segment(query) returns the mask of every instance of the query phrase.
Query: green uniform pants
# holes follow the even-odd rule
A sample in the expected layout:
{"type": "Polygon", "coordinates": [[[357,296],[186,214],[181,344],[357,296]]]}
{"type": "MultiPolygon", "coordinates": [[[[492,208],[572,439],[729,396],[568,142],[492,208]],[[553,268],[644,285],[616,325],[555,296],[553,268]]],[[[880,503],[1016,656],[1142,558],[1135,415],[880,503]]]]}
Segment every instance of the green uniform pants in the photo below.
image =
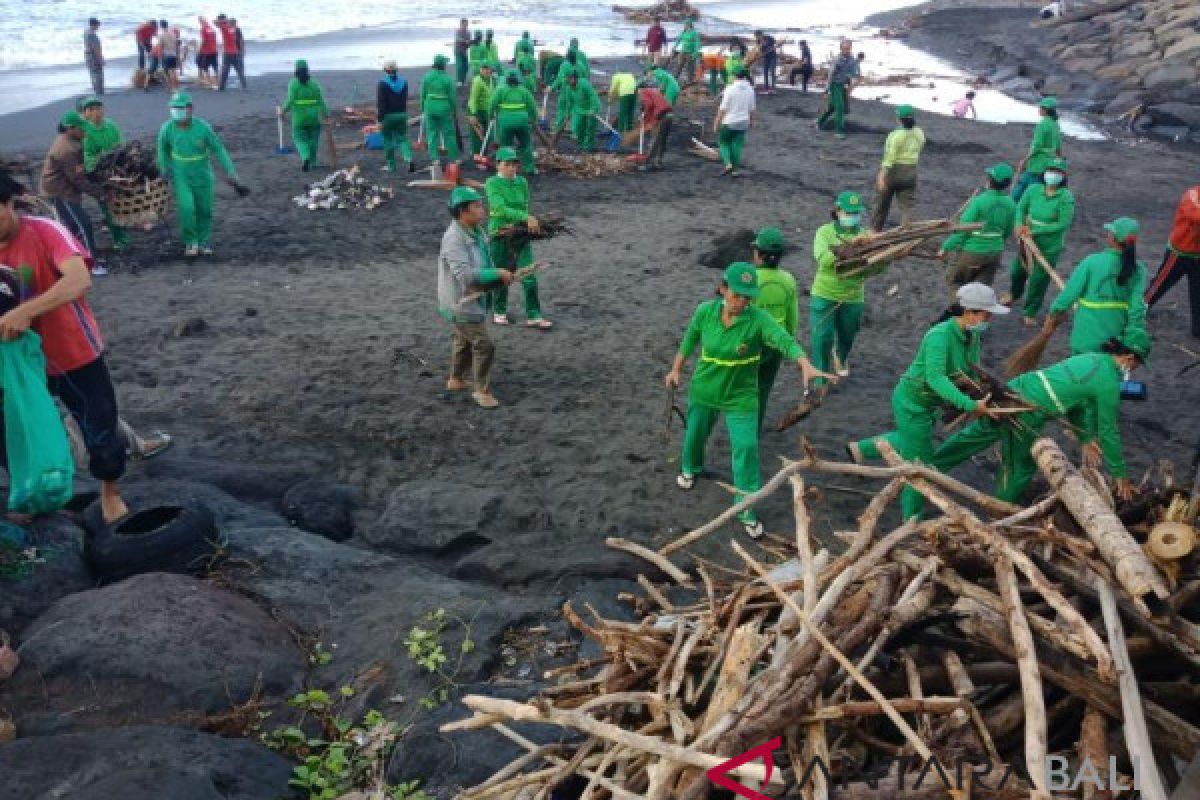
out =
{"type": "Polygon", "coordinates": [[[468,54],[464,52],[455,51],[455,61],[456,81],[461,86],[465,85],[468,74],[468,69],[469,63],[468,58],[468,54]]]}
{"type": "MultiPolygon", "coordinates": [[[[933,441],[934,426],[939,415],[939,408],[925,409],[911,403],[897,390],[892,395],[892,406],[896,429],[880,436],[861,440],[856,444],[865,458],[872,459],[882,458],[875,441],[880,438],[886,440],[904,460],[916,461],[929,465],[933,463],[934,446],[933,441]]],[[[921,515],[924,505],[924,497],[918,492],[910,488],[905,488],[901,494],[903,519],[921,515]]]]}
{"type": "Polygon", "coordinates": [[[459,161],[460,155],[455,131],[453,111],[448,110],[444,112],[425,112],[425,135],[431,158],[438,158],[441,151],[444,150],[449,161],[459,161]]]}
{"type": "Polygon", "coordinates": [[[214,176],[210,165],[204,164],[198,168],[188,169],[174,168],[171,172],[171,178],[176,204],[182,239],[185,246],[204,245],[210,244],[212,221],[214,190],[214,176]]]}
{"type": "Polygon", "coordinates": [[[823,129],[831,116],[834,121],[835,130],[839,134],[845,134],[845,119],[848,99],[846,85],[835,83],[828,87],[828,106],[818,120],[818,128],[823,129]]]}
{"type": "Polygon", "coordinates": [[[760,356],[758,375],[759,408],[758,415],[758,428],[761,433],[765,419],[770,395],[782,361],[782,355],[777,351],[770,349],[764,349],[760,356]]]}
{"type": "Polygon", "coordinates": [[[565,89],[558,93],[556,100],[554,130],[559,130],[564,127],[571,112],[571,105],[569,89],[565,89]]]}
{"type": "Polygon", "coordinates": [[[717,94],[718,79],[723,76],[723,71],[718,69],[710,69],[708,72],[708,79],[707,88],[709,96],[717,94]]]}
{"type": "Polygon", "coordinates": [[[321,123],[319,119],[314,120],[294,116],[292,122],[292,138],[301,161],[310,164],[315,164],[317,159],[321,132],[321,123]]]}
{"type": "MultiPolygon", "coordinates": [[[[690,475],[699,475],[704,469],[706,443],[719,415],[724,414],[731,447],[733,482],[738,491],[734,502],[739,502],[744,496],[761,488],[761,480],[758,450],[758,411],[726,412],[689,402],[682,458],[682,471],[690,475]]],[[[751,509],[738,517],[744,521],[751,521],[756,518],[751,509]]]]}
{"type": "Polygon", "coordinates": [[[725,125],[721,125],[718,136],[718,148],[722,162],[728,167],[737,168],[740,164],[747,130],[739,130],[730,128],[725,125]]]}
{"type": "Polygon", "coordinates": [[[382,121],[381,131],[383,140],[383,149],[386,162],[393,171],[396,167],[395,150],[399,147],[403,161],[412,162],[413,158],[411,147],[408,138],[408,115],[404,112],[396,112],[385,115],[382,121]]]}
{"type": "MultiPolygon", "coordinates": [[[[814,366],[821,371],[830,372],[833,367],[832,359],[835,352],[840,363],[846,364],[854,341],[861,325],[865,304],[860,302],[839,302],[814,296],[810,300],[811,359],[814,366]]],[[[825,378],[816,378],[813,384],[824,385],[825,378]]]]}
{"type": "Polygon", "coordinates": [[[1013,503],[1017,503],[1038,469],[1032,454],[1032,447],[1048,418],[1040,412],[1028,412],[1017,416],[1012,422],[983,418],[976,420],[944,442],[934,452],[931,465],[940,471],[947,471],[988,448],[998,440],[1001,444],[1001,470],[996,479],[995,496],[999,499],[1013,503]]]}
{"type": "Polygon", "coordinates": [[[126,229],[116,224],[107,205],[101,201],[100,206],[104,223],[113,239],[114,247],[119,250],[129,246],[129,236],[126,229]]]}
{"type": "Polygon", "coordinates": [[[479,131],[477,131],[474,125],[469,125],[470,129],[471,149],[473,154],[479,155],[482,154],[483,144],[483,136],[487,135],[489,120],[488,116],[486,112],[477,112],[471,116],[479,123],[479,131]]]}
{"type": "Polygon", "coordinates": [[[572,131],[580,150],[586,153],[594,151],[596,139],[597,120],[594,114],[590,112],[573,112],[572,131]]]}
{"type": "Polygon", "coordinates": [[[497,120],[496,140],[500,146],[510,146],[515,148],[520,156],[523,170],[528,174],[533,174],[536,166],[534,156],[532,127],[526,118],[515,122],[507,121],[502,117],[497,120]]]}
{"type": "MultiPolygon", "coordinates": [[[[528,266],[533,263],[532,246],[527,242],[520,249],[514,249],[511,244],[495,237],[490,243],[490,253],[493,264],[497,269],[510,270],[528,266]]],[[[525,311],[528,320],[536,320],[542,318],[538,290],[537,274],[531,274],[522,279],[525,311]]],[[[493,313],[502,315],[507,313],[509,286],[502,285],[489,295],[493,313]]]]}
{"type": "MultiPolygon", "coordinates": [[[[1027,318],[1036,318],[1041,311],[1050,279],[1045,270],[1031,260],[1029,273],[1022,265],[1021,260],[1018,256],[1013,261],[1009,269],[1010,291],[1014,303],[1024,295],[1025,299],[1022,310],[1022,315],[1027,318]]],[[[1055,266],[1062,251],[1046,247],[1035,239],[1035,241],[1046,260],[1051,266],[1055,266]]]]}
{"type": "Polygon", "coordinates": [[[637,93],[620,96],[618,103],[618,113],[617,130],[623,133],[631,130],[634,128],[637,103],[637,93]]]}

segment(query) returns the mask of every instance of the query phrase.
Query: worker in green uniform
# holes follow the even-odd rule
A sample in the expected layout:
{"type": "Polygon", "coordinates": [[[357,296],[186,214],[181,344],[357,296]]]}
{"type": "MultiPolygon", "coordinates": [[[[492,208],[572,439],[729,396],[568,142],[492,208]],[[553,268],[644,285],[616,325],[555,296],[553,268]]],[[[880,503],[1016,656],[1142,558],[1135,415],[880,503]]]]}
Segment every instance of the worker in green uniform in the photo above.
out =
{"type": "Polygon", "coordinates": [[[467,105],[468,119],[471,135],[471,152],[476,155],[483,155],[484,139],[487,135],[490,118],[491,98],[496,87],[495,74],[495,65],[489,61],[480,65],[479,73],[472,81],[467,105]]]}
{"type": "Polygon", "coordinates": [[[637,106],[637,79],[633,73],[625,72],[616,72],[611,78],[608,95],[610,102],[615,101],[618,105],[617,130],[623,133],[634,129],[637,106]]]}
{"type": "MultiPolygon", "coordinates": [[[[494,236],[495,232],[506,226],[524,222],[532,233],[539,231],[539,221],[530,212],[530,190],[527,180],[519,174],[519,157],[513,148],[504,146],[497,153],[497,174],[486,181],[485,188],[489,218],[488,227],[491,258],[495,268],[514,271],[533,264],[532,244],[527,240],[518,247],[512,240],[494,236]]],[[[537,275],[531,274],[521,279],[528,327],[543,330],[551,329],[552,323],[543,317],[539,300],[537,275]]],[[[508,325],[508,285],[501,285],[490,295],[494,324],[508,325]]]]}
{"type": "MultiPolygon", "coordinates": [[[[1040,183],[1032,186],[1022,194],[1017,204],[1016,234],[1029,233],[1038,249],[1050,266],[1055,267],[1064,248],[1065,237],[1073,222],[1076,201],[1067,186],[1068,165],[1065,160],[1055,158],[1048,162],[1040,183]]],[[[1021,315],[1026,326],[1033,327],[1041,310],[1046,290],[1050,281],[1049,275],[1032,257],[1024,261],[1018,256],[1010,265],[1010,293],[1005,304],[1011,304],[1025,296],[1021,315]]]]}
{"type": "Polygon", "coordinates": [[[1031,185],[1039,180],[1050,160],[1063,157],[1061,132],[1058,117],[1056,97],[1044,97],[1039,103],[1039,121],[1035,126],[1028,153],[1018,166],[1019,179],[1013,190],[1013,201],[1019,201],[1023,194],[1031,185]]]}
{"type": "Polygon", "coordinates": [[[492,64],[494,69],[498,69],[500,61],[498,46],[494,39],[494,31],[488,28],[485,32],[483,43],[486,49],[485,57],[485,61],[492,64]]]}
{"type": "Polygon", "coordinates": [[[558,53],[547,50],[543,50],[538,54],[539,68],[539,76],[542,86],[547,87],[551,87],[556,81],[559,75],[562,65],[566,60],[564,56],[558,53]]]}
{"type": "Polygon", "coordinates": [[[577,54],[570,51],[561,63],[554,80],[549,89],[556,93],[556,110],[554,128],[557,132],[562,129],[570,118],[571,112],[571,86],[568,81],[571,76],[586,77],[578,63],[577,54]]]}
{"type": "Polygon", "coordinates": [[[539,88],[536,62],[532,56],[521,54],[517,60],[517,67],[521,80],[522,85],[536,98],[539,88]]]}
{"type": "Polygon", "coordinates": [[[434,57],[432,67],[423,77],[420,88],[420,106],[424,119],[425,135],[431,158],[440,163],[443,154],[451,163],[459,161],[460,156],[455,129],[455,87],[453,78],[444,71],[449,59],[440,54],[434,57]]]}
{"type": "Polygon", "coordinates": [[[173,187],[185,256],[212,255],[211,238],[214,186],[214,175],[210,160],[214,156],[239,194],[245,194],[246,190],[238,181],[235,167],[221,141],[207,122],[194,116],[191,96],[185,92],[176,92],[169,101],[170,118],[161,128],[157,136],[157,162],[161,173],[169,176],[173,187]]]}
{"type": "Polygon", "coordinates": [[[483,40],[483,34],[479,31],[475,31],[468,49],[468,62],[469,76],[468,80],[473,79],[478,73],[481,66],[488,61],[488,49],[483,40]]]}
{"type": "Polygon", "coordinates": [[[513,64],[518,65],[523,55],[532,60],[535,54],[534,45],[529,32],[525,31],[514,47],[513,64]]]}
{"type": "Polygon", "coordinates": [[[901,225],[907,226],[912,220],[918,177],[918,164],[926,139],[922,129],[915,124],[915,111],[911,105],[904,104],[897,107],[895,112],[899,126],[887,135],[883,155],[876,179],[877,197],[870,228],[877,233],[885,226],[893,197],[897,200],[901,216],[901,225]]]}
{"type": "Polygon", "coordinates": [[[735,39],[734,44],[731,48],[725,59],[722,77],[725,85],[730,85],[735,79],[739,72],[745,69],[745,62],[746,54],[745,47],[739,41],[735,39]]]}
{"type": "Polygon", "coordinates": [[[569,44],[567,52],[568,56],[574,52],[576,63],[580,72],[581,77],[590,81],[591,72],[589,62],[587,56],[580,48],[578,38],[573,37],[569,40],[569,44]]]}
{"type": "MultiPolygon", "coordinates": [[[[823,374],[815,369],[796,340],[765,311],[750,304],[760,295],[756,271],[750,263],[736,262],[726,269],[719,289],[720,297],[700,304],[692,316],[665,382],[669,389],[681,384],[683,366],[699,344],[701,357],[690,382],[687,420],[680,473],[675,481],[680,488],[689,491],[704,468],[706,442],[720,414],[724,414],[732,452],[733,482],[737,489],[736,502],[762,487],[758,454],[759,367],[764,350],[772,349],[799,366],[805,384],[823,374]]],[[[752,508],[737,515],[749,535],[756,538],[763,533],[763,527],[752,508]]]]}
{"type": "Polygon", "coordinates": [[[1144,329],[1134,327],[1121,336],[1106,341],[1102,352],[1078,354],[1043,369],[1017,376],[1007,385],[1026,403],[1036,409],[1006,420],[983,418],[976,420],[944,442],[933,454],[931,465],[943,473],[986,450],[999,440],[1001,444],[1001,469],[996,480],[995,497],[1008,502],[1018,502],[1037,470],[1032,448],[1048,421],[1061,418],[1084,446],[1084,464],[1097,465],[1102,458],[1114,482],[1117,496],[1125,502],[1133,498],[1133,485],[1128,476],[1118,424],[1121,381],[1139,366],[1147,363],[1153,340],[1144,329]]]}
{"type": "Polygon", "coordinates": [[[505,83],[492,94],[489,112],[496,124],[496,140],[502,149],[516,148],[520,155],[522,167],[527,174],[536,174],[533,147],[533,126],[537,124],[538,112],[534,96],[522,82],[516,70],[510,70],[506,76],[505,83]]]}
{"type": "MultiPolygon", "coordinates": [[[[795,277],[780,266],[786,244],[781,231],[774,227],[766,227],[758,232],[752,244],[752,263],[756,268],[759,294],[754,302],[755,306],[767,312],[775,322],[794,338],[798,327],[798,303],[795,277]]],[[[782,358],[777,350],[769,349],[762,352],[758,373],[759,407],[757,429],[761,432],[770,396],[782,358]]]]}
{"type": "Polygon", "coordinates": [[[376,96],[377,118],[383,139],[383,148],[385,160],[385,171],[396,171],[395,151],[399,149],[410,173],[415,171],[412,150],[408,137],[408,84],[406,79],[398,73],[396,61],[389,60],[383,64],[384,76],[378,83],[376,96]]]}
{"type": "Polygon", "coordinates": [[[972,198],[960,217],[960,223],[982,223],[982,229],[954,233],[943,242],[937,257],[945,262],[952,252],[955,258],[947,270],[946,277],[952,299],[960,287],[973,281],[991,285],[1008,239],[1014,230],[1016,211],[1015,202],[1006,194],[1014,173],[1011,166],[1003,162],[986,169],[987,187],[972,198]]]}
{"type": "Polygon", "coordinates": [[[1122,217],[1104,225],[1107,241],[1106,250],[1087,256],[1078,264],[1051,307],[1045,326],[1051,330],[1058,327],[1065,318],[1068,311],[1077,303],[1070,339],[1070,349],[1073,354],[1099,352],[1110,339],[1123,337],[1135,328],[1145,329],[1146,309],[1144,299],[1146,280],[1146,267],[1138,258],[1135,250],[1140,226],[1133,218],[1122,217]]]}
{"type": "Polygon", "coordinates": [[[298,154],[301,159],[303,171],[307,171],[316,164],[318,153],[322,123],[329,114],[320,85],[311,77],[307,62],[301,59],[295,61],[294,75],[289,82],[286,98],[280,110],[281,114],[291,114],[292,136],[298,154]]]}
{"type": "MultiPolygon", "coordinates": [[[[1010,309],[998,303],[993,288],[981,283],[968,283],[958,290],[956,303],[947,310],[945,319],[931,327],[924,335],[916,355],[893,391],[891,402],[896,429],[879,437],[872,437],[848,444],[847,449],[853,460],[860,463],[866,458],[877,459],[881,456],[875,440],[883,438],[905,459],[932,465],[934,451],[933,436],[935,424],[943,408],[950,407],[964,413],[990,414],[986,402],[974,400],[955,385],[954,378],[961,374],[978,381],[976,372],[981,356],[981,334],[994,314],[1006,314],[1010,309]]],[[[902,513],[905,520],[920,514],[924,504],[923,496],[907,487],[902,494],[902,513]]]]}
{"type": "MultiPolygon", "coordinates": [[[[701,51],[701,43],[699,35],[695,29],[693,20],[689,19],[684,22],[684,28],[678,38],[674,49],[681,54],[681,68],[679,73],[682,77],[685,83],[692,83],[695,79],[696,70],[701,51]]],[[[669,99],[673,106],[675,101],[669,99]]],[[[665,88],[660,85],[666,95],[665,88]]]]}
{"type": "MultiPolygon", "coordinates": [[[[814,365],[822,371],[836,371],[841,378],[849,375],[849,355],[860,327],[865,307],[865,283],[869,274],[865,272],[848,276],[839,274],[834,266],[837,259],[833,249],[864,234],[862,224],[863,204],[860,193],[844,190],[836,198],[832,221],[821,226],[814,235],[813,254],[816,269],[810,291],[810,319],[811,355],[814,365]]],[[[826,389],[824,381],[818,380],[813,382],[816,394],[814,401],[820,403],[826,389]]]]}
{"type": "Polygon", "coordinates": [[[601,109],[599,97],[588,79],[573,74],[567,78],[570,91],[570,107],[572,118],[572,132],[580,151],[586,153],[594,152],[595,147],[597,124],[597,117],[601,109]]]}
{"type": "Polygon", "coordinates": [[[674,107],[681,90],[680,84],[673,75],[661,67],[648,67],[645,71],[645,75],[653,80],[654,84],[660,89],[669,104],[674,107]]]}
{"type": "MultiPolygon", "coordinates": [[[[80,104],[80,112],[86,122],[82,146],[84,170],[88,173],[94,173],[100,158],[120,145],[123,140],[121,132],[116,124],[106,117],[103,101],[97,96],[88,96],[80,104]]],[[[100,207],[105,225],[108,229],[113,241],[114,249],[118,251],[123,250],[129,243],[129,237],[126,229],[116,224],[106,202],[100,201],[100,207]]]]}

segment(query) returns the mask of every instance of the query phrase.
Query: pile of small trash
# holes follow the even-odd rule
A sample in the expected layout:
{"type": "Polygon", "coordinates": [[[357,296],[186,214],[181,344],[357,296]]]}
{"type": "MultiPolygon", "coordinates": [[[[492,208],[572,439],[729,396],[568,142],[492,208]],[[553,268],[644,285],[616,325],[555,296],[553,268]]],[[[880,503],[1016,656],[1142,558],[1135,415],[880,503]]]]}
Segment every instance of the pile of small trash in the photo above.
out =
{"type": "Polygon", "coordinates": [[[293,198],[293,202],[299,207],[311,210],[346,209],[354,209],[373,210],[394,196],[395,192],[393,188],[373,184],[362,175],[358,165],[334,172],[325,178],[309,185],[306,193],[293,198]]]}

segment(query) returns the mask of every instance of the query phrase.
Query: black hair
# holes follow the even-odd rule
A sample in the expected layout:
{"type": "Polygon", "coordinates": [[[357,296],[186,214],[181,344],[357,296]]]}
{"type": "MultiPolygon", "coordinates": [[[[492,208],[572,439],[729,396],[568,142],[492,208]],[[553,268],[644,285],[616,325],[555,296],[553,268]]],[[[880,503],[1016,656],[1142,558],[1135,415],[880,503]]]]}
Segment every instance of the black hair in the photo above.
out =
{"type": "Polygon", "coordinates": [[[1057,109],[1051,108],[1044,108],[1045,115],[1053,119],[1058,119],[1058,113],[1057,109]]]}
{"type": "Polygon", "coordinates": [[[1011,183],[1011,178],[1003,180],[998,180],[988,175],[989,188],[996,190],[1003,190],[1008,188],[1011,183]]]}
{"type": "Polygon", "coordinates": [[[906,129],[911,129],[915,126],[916,122],[915,117],[909,116],[900,118],[900,122],[902,126],[906,129]]]}
{"type": "Polygon", "coordinates": [[[296,67],[294,73],[296,78],[303,84],[307,84],[310,79],[310,74],[309,69],[306,65],[302,67],[296,67]]]}
{"type": "Polygon", "coordinates": [[[942,323],[949,319],[961,316],[967,311],[959,302],[955,301],[943,311],[941,315],[934,323],[934,325],[942,323]]]}
{"type": "Polygon", "coordinates": [[[159,26],[164,29],[168,27],[168,21],[165,19],[160,19],[159,22],[159,26]]]}
{"type": "Polygon", "coordinates": [[[27,188],[21,183],[7,170],[0,169],[0,203],[7,203],[14,198],[27,194],[27,188]]]}
{"type": "Polygon", "coordinates": [[[1102,344],[1102,352],[1116,356],[1121,356],[1132,355],[1137,359],[1139,363],[1144,363],[1141,356],[1125,345],[1117,337],[1112,337],[1102,344]]]}
{"type": "Polygon", "coordinates": [[[450,215],[456,220],[460,217],[461,213],[473,202],[479,202],[472,200],[455,205],[450,207],[450,215]]]}
{"type": "Polygon", "coordinates": [[[519,85],[520,81],[519,75],[515,72],[510,72],[506,77],[506,84],[514,87],[519,85]]]}
{"type": "Polygon", "coordinates": [[[99,19],[95,17],[89,18],[89,25],[94,27],[100,25],[99,19]]]}
{"type": "Polygon", "coordinates": [[[972,90],[970,90],[966,92],[966,97],[970,99],[972,99],[976,96],[976,92],[972,90]]]}
{"type": "Polygon", "coordinates": [[[577,60],[577,51],[569,49],[565,57],[566,61],[572,64],[575,64],[577,60]]]}
{"type": "Polygon", "coordinates": [[[753,251],[757,253],[762,261],[764,266],[775,268],[779,267],[783,256],[783,250],[772,251],[770,250],[763,250],[757,247],[753,247],[753,251]]]}
{"type": "Polygon", "coordinates": [[[1121,267],[1117,277],[1117,283],[1121,286],[1126,286],[1133,276],[1136,271],[1138,265],[1136,249],[1136,240],[1131,238],[1123,242],[1117,242],[1120,249],[1121,267]]]}

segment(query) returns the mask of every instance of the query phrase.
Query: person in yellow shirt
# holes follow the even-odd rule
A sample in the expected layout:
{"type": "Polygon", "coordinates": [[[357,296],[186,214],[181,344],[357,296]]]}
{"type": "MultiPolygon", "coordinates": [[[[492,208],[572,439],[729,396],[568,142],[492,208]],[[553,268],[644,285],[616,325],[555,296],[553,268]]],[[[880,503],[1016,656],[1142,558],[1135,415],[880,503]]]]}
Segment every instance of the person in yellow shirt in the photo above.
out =
{"type": "Polygon", "coordinates": [[[610,102],[614,101],[618,102],[618,118],[616,128],[623,133],[634,129],[637,104],[637,79],[632,73],[624,72],[618,72],[613,75],[610,84],[608,95],[610,102]]]}
{"type": "Polygon", "coordinates": [[[926,140],[922,129],[916,126],[914,110],[911,105],[901,105],[894,110],[900,126],[890,133],[885,142],[883,157],[876,179],[877,196],[871,222],[871,229],[877,233],[885,226],[893,198],[897,200],[901,215],[901,225],[911,224],[918,177],[918,162],[926,140]]]}
{"type": "MultiPolygon", "coordinates": [[[[786,243],[780,229],[773,227],[760,229],[752,244],[752,264],[756,267],[759,295],[753,304],[765,311],[794,338],[798,328],[798,306],[796,281],[794,275],[780,267],[786,243]]],[[[781,363],[781,356],[777,350],[763,350],[758,373],[759,397],[758,426],[761,432],[766,413],[769,397],[781,363]]]]}

